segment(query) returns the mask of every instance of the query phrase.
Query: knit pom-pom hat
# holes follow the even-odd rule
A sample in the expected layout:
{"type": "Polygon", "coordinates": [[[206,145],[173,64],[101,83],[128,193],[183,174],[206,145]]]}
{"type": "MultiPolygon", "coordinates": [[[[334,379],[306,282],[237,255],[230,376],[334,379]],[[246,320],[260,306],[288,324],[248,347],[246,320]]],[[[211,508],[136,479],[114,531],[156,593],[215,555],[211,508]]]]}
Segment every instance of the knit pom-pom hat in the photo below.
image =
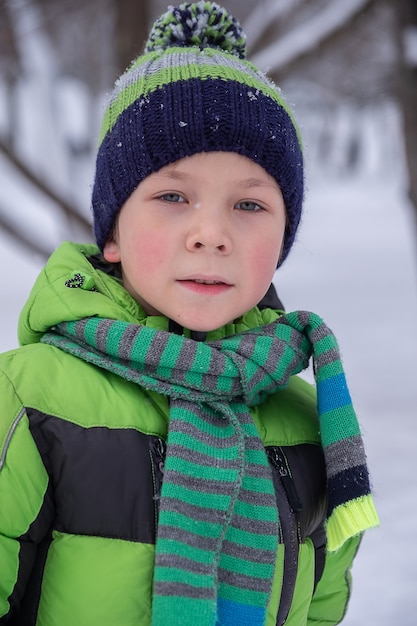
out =
{"type": "Polygon", "coordinates": [[[101,250],[111,235],[117,215],[126,200],[145,177],[184,157],[202,152],[227,151],[246,156],[261,166],[277,181],[283,195],[287,216],[287,224],[280,264],[285,259],[293,243],[301,215],[304,179],[301,140],[291,112],[277,87],[257,68],[246,60],[246,36],[236,19],[216,3],[202,1],[171,8],[154,23],[144,52],[116,82],[105,113],[97,157],[92,201],[95,238],[101,250]]]}

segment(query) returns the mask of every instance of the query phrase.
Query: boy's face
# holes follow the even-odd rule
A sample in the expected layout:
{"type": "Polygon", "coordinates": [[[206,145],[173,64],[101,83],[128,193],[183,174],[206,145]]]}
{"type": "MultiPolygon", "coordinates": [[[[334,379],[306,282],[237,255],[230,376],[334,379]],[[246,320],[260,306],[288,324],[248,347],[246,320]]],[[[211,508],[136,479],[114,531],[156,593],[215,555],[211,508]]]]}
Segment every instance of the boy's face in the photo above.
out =
{"type": "Polygon", "coordinates": [[[234,320],[257,304],[265,294],[271,283],[281,250],[286,222],[284,202],[276,181],[261,167],[247,158],[234,153],[216,152],[197,154],[180,160],[150,175],[140,183],[121,209],[114,238],[105,243],[104,254],[106,260],[113,263],[121,262],[124,286],[149,315],[164,315],[191,330],[210,331],[234,320]]]}

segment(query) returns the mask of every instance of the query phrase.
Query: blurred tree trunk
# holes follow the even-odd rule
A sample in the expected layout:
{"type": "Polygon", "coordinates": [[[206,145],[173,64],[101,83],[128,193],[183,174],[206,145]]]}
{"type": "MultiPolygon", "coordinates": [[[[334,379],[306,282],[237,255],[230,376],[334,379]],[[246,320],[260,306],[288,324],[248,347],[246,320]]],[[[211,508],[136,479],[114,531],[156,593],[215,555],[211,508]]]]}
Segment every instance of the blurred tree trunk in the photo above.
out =
{"type": "Polygon", "coordinates": [[[251,47],[251,61],[262,69],[268,69],[268,74],[279,84],[291,75],[296,75],[305,62],[311,58],[316,59],[319,55],[327,52],[331,56],[333,47],[337,45],[344,35],[354,32],[357,25],[364,17],[365,13],[373,7],[375,0],[353,0],[349,3],[342,0],[334,0],[315,8],[311,14],[312,7],[310,3],[297,0],[280,4],[274,0],[270,0],[266,5],[258,5],[248,19],[248,25],[253,20],[259,26],[258,35],[251,47]],[[287,13],[297,15],[306,11],[306,19],[296,23],[288,31],[277,35],[280,31],[279,25],[285,11],[284,6],[287,6],[287,13]],[[260,16],[263,23],[263,30],[261,30],[260,16]],[[265,16],[266,8],[270,12],[265,16]]]}
{"type": "Polygon", "coordinates": [[[149,9],[149,0],[114,0],[113,4],[115,16],[115,44],[114,48],[116,72],[118,77],[127,68],[135,57],[139,55],[142,51],[148,35],[149,9]]]}
{"type": "Polygon", "coordinates": [[[405,148],[409,179],[409,194],[413,207],[417,225],[417,4],[416,0],[395,0],[393,4],[396,20],[396,33],[399,52],[398,67],[396,83],[396,93],[401,108],[403,120],[405,148]]]}

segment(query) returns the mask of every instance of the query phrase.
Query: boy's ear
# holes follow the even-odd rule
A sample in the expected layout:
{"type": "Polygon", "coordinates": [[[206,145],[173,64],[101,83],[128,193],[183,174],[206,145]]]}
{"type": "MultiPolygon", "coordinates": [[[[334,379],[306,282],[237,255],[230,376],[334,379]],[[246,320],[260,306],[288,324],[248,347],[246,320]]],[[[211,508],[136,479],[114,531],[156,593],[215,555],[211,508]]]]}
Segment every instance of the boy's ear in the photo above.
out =
{"type": "Polygon", "coordinates": [[[110,263],[119,263],[121,260],[119,246],[117,241],[113,238],[108,240],[104,246],[103,251],[103,255],[106,261],[110,263]]]}

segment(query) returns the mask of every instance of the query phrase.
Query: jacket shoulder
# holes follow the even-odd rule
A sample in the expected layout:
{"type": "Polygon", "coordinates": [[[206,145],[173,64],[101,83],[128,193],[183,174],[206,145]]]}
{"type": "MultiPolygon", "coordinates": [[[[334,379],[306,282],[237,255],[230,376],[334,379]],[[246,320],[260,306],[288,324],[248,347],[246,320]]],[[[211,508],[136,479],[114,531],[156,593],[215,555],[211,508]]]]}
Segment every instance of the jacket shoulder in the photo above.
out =
{"type": "Polygon", "coordinates": [[[44,414],[58,417],[84,427],[105,426],[112,428],[134,428],[146,434],[165,435],[168,409],[165,398],[146,392],[137,385],[50,345],[38,343],[25,346],[0,356],[0,392],[2,399],[6,386],[15,399],[15,405],[33,408],[44,414]]]}
{"type": "Polygon", "coordinates": [[[304,443],[320,443],[320,438],[315,387],[299,376],[292,376],[288,387],[268,396],[261,406],[255,412],[255,420],[265,445],[289,446],[304,443]]]}
{"type": "Polygon", "coordinates": [[[0,395],[2,410],[0,417],[0,468],[4,460],[4,456],[12,435],[25,413],[22,401],[19,394],[12,376],[8,372],[8,364],[17,351],[11,351],[0,355],[0,395]]]}

